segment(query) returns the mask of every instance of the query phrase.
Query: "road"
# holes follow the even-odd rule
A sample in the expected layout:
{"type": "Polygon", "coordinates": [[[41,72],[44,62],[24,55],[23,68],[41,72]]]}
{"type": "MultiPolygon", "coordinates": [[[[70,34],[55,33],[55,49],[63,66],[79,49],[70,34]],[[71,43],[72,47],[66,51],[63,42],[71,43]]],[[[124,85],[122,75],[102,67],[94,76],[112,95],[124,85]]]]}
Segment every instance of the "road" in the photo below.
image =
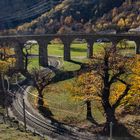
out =
{"type": "MultiPolygon", "coordinates": [[[[64,124],[62,124],[56,121],[44,118],[39,112],[32,107],[28,101],[27,96],[29,87],[26,85],[25,85],[21,87],[19,85],[18,90],[12,92],[16,95],[16,96],[14,100],[13,101],[12,111],[15,117],[21,122],[23,122],[23,97],[25,101],[25,106],[26,110],[25,111],[26,116],[27,128],[33,131],[33,132],[35,131],[38,133],[42,135],[48,136],[48,139],[65,140],[95,140],[97,139],[95,135],[88,132],[82,131],[79,128],[75,127],[68,126],[64,124]]],[[[53,58],[50,58],[49,61],[50,65],[57,68],[58,66],[59,68],[60,62],[56,60],[58,59],[53,58]]]]}

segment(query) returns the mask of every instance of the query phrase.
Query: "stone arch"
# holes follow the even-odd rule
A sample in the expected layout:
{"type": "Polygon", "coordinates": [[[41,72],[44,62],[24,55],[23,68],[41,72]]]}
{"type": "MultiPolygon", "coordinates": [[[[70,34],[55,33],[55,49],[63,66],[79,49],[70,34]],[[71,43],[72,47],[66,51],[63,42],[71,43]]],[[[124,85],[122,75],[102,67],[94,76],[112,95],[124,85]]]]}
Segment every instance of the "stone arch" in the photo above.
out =
{"type": "Polygon", "coordinates": [[[23,53],[24,59],[24,63],[25,71],[27,71],[31,69],[29,68],[39,67],[39,45],[38,41],[34,39],[29,39],[31,40],[27,40],[24,42],[23,53]]]}
{"type": "Polygon", "coordinates": [[[113,44],[112,40],[109,38],[105,37],[102,37],[94,39],[95,41],[93,49],[93,55],[97,55],[103,53],[104,49],[103,50],[104,46],[109,45],[109,46],[113,44]]]}
{"type": "Polygon", "coordinates": [[[11,48],[14,48],[16,61],[16,70],[19,71],[24,72],[25,70],[24,54],[25,43],[26,44],[28,40],[32,40],[25,37],[12,37],[14,38],[9,38],[9,41],[7,38],[8,43],[10,43],[11,48]]]}
{"type": "Polygon", "coordinates": [[[128,38],[123,38],[119,40],[117,46],[118,51],[119,49],[120,54],[122,54],[122,55],[130,57],[135,55],[136,53],[136,45],[135,41],[132,40],[128,38]]]}
{"type": "Polygon", "coordinates": [[[85,56],[86,58],[87,54],[86,56],[87,52],[88,49],[86,48],[88,47],[88,43],[86,39],[82,37],[77,37],[79,36],[76,37],[71,40],[70,47],[71,57],[73,58],[80,57],[84,57],[85,56]]]}
{"type": "Polygon", "coordinates": [[[59,37],[53,37],[47,41],[48,43],[47,48],[48,56],[59,57],[63,58],[64,56],[64,45],[62,39],[59,37]]]}

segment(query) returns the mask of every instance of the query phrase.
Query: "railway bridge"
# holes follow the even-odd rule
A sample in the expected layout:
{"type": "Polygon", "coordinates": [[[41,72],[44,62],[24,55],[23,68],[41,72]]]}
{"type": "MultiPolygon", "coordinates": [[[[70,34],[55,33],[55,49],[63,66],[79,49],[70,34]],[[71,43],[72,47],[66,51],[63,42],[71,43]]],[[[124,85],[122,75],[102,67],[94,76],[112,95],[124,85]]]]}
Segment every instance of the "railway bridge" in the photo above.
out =
{"type": "Polygon", "coordinates": [[[94,43],[98,41],[97,40],[101,39],[102,40],[106,39],[115,44],[119,43],[120,41],[125,39],[133,41],[136,43],[136,47],[135,52],[136,54],[140,54],[140,34],[48,34],[44,35],[27,35],[9,36],[0,36],[0,47],[5,47],[8,43],[10,48],[14,48],[15,52],[15,55],[17,60],[16,65],[17,69],[22,70],[24,69],[24,63],[23,48],[26,46],[24,45],[27,41],[32,40],[36,40],[39,46],[39,62],[40,66],[47,67],[48,65],[48,45],[53,39],[58,38],[61,40],[64,46],[64,53],[63,51],[64,60],[67,61],[71,60],[71,54],[70,47],[72,43],[75,39],[85,39],[87,43],[87,57],[90,58],[93,56],[93,51],[94,43]]]}

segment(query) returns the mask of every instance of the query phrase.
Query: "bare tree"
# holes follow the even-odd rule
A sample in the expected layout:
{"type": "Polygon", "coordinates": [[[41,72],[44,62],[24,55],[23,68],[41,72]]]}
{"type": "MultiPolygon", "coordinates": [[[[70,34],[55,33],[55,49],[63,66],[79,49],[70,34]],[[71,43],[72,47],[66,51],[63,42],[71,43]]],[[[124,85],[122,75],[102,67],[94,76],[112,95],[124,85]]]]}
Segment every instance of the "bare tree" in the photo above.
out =
{"type": "Polygon", "coordinates": [[[37,89],[38,93],[38,108],[42,108],[44,104],[43,97],[43,91],[47,85],[51,82],[52,76],[52,72],[44,70],[33,69],[32,72],[32,78],[34,83],[34,87],[37,89]]]}
{"type": "Polygon", "coordinates": [[[33,45],[34,44],[25,44],[25,47],[23,52],[25,64],[25,71],[28,71],[28,64],[30,63],[29,58],[30,52],[33,45]]]}

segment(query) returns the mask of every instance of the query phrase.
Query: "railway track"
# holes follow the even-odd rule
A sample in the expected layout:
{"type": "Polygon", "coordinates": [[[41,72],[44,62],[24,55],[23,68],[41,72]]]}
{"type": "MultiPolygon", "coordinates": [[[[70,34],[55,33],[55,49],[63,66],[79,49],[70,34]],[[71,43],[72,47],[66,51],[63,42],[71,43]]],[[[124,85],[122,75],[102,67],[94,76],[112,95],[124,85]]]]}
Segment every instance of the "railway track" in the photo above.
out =
{"type": "MultiPolygon", "coordinates": [[[[96,140],[95,134],[94,136],[93,134],[86,132],[80,132],[80,129],[75,127],[76,128],[73,128],[69,126],[62,124],[61,124],[57,122],[53,122],[52,120],[46,119],[39,115],[40,114],[35,113],[36,111],[31,110],[28,106],[27,104],[26,106],[26,119],[28,126],[29,126],[35,130],[39,133],[43,135],[46,135],[52,138],[60,140],[96,140]]],[[[17,95],[16,98],[13,103],[13,111],[15,115],[16,113],[17,118],[21,121],[23,121],[23,111],[22,100],[23,96],[21,92],[17,91],[17,95]]]]}
{"type": "MultiPolygon", "coordinates": [[[[50,139],[65,140],[95,140],[97,139],[94,134],[92,134],[88,132],[82,132],[79,128],[66,125],[51,119],[45,118],[30,105],[29,103],[25,102],[25,113],[27,125],[27,128],[34,132],[35,131],[41,135],[44,135],[49,136],[50,139]]],[[[19,121],[23,122],[24,118],[23,107],[23,99],[28,92],[25,92],[25,91],[28,86],[27,85],[23,85],[25,86],[15,88],[19,90],[16,90],[12,91],[12,94],[15,94],[15,98],[13,101],[12,111],[15,116],[19,121]]],[[[54,58],[55,59],[50,59],[49,63],[54,67],[59,67],[60,63],[54,58]]]]}

